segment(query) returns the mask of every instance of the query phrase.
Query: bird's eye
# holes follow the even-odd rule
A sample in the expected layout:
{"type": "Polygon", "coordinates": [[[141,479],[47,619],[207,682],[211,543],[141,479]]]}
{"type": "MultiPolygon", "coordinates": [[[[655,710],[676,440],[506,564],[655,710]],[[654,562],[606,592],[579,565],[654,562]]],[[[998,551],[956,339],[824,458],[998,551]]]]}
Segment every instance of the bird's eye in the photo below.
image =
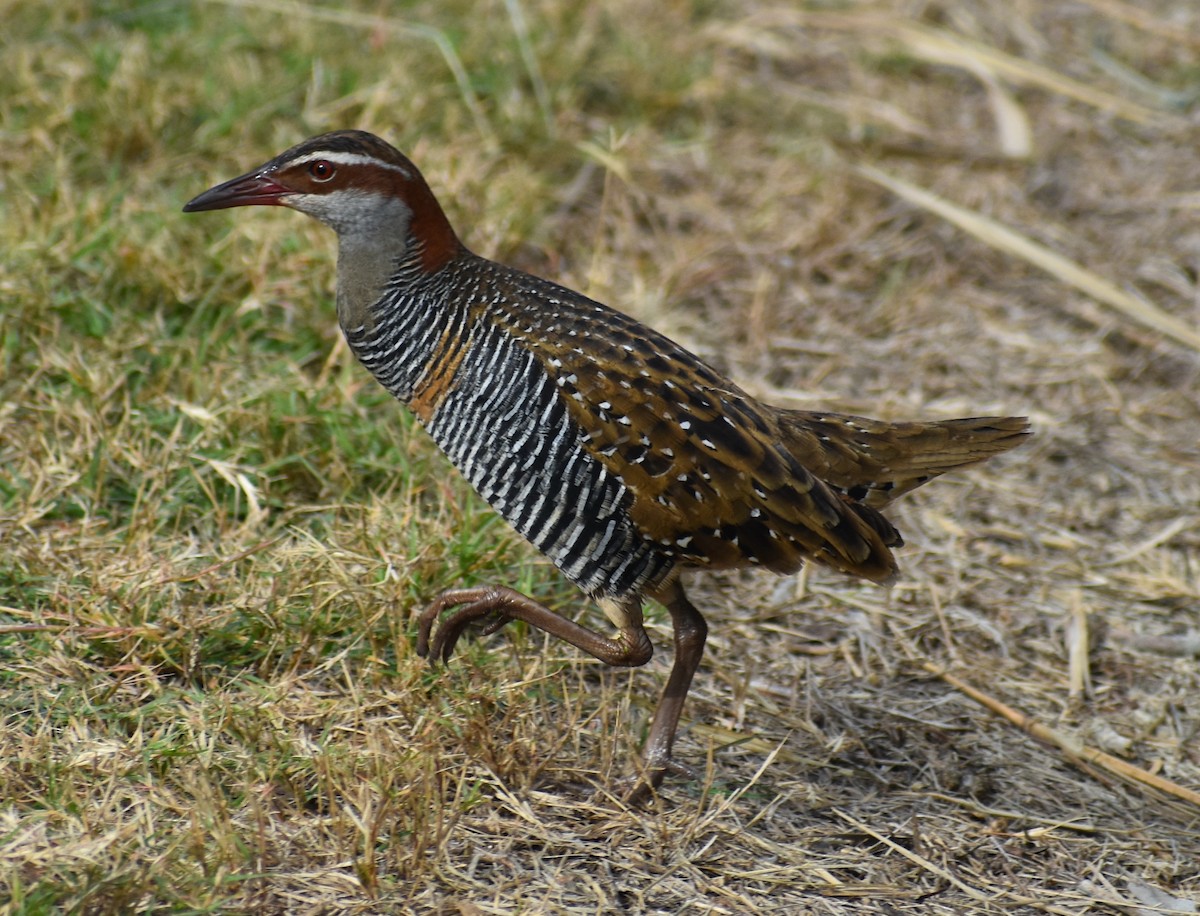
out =
{"type": "Polygon", "coordinates": [[[326,160],[314,160],[309,167],[309,173],[315,180],[323,182],[331,179],[334,175],[336,170],[333,164],[326,160]]]}

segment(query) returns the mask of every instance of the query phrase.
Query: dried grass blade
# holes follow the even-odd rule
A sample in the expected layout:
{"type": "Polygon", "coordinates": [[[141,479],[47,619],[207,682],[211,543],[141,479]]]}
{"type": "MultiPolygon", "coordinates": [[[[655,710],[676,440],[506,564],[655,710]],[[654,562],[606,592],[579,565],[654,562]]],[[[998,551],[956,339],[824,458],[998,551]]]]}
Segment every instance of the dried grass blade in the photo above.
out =
{"type": "Polygon", "coordinates": [[[987,901],[991,896],[962,881],[950,872],[921,855],[893,841],[869,826],[835,807],[832,812],[849,824],[855,829],[871,837],[920,867],[928,871],[943,881],[957,888],[973,900],[987,901]]]}
{"type": "Polygon", "coordinates": [[[163,576],[152,584],[159,586],[171,583],[180,583],[197,581],[216,571],[240,561],[254,554],[271,547],[282,540],[283,536],[276,536],[258,542],[242,551],[220,560],[200,570],[180,575],[163,576]]]}
{"type": "Polygon", "coordinates": [[[1121,0],[1083,0],[1083,2],[1110,18],[1132,26],[1157,37],[1165,39],[1173,43],[1183,43],[1194,48],[1200,48],[1200,34],[1191,31],[1179,23],[1170,23],[1157,18],[1135,5],[1121,0]]]}
{"type": "Polygon", "coordinates": [[[1090,764],[1126,782],[1157,791],[1186,803],[1200,810],[1200,792],[1190,789],[1094,748],[1089,747],[986,694],[937,666],[927,662],[922,666],[926,670],[1039,741],[1059,749],[1066,760],[1076,765],[1090,764]]]}
{"type": "Polygon", "coordinates": [[[1064,76],[1044,66],[1013,56],[984,44],[943,30],[908,22],[894,23],[896,35],[914,55],[934,63],[959,67],[974,72],[982,68],[1011,83],[1039,88],[1136,122],[1143,123],[1158,119],[1160,115],[1151,109],[1064,76]]]}
{"type": "MultiPolygon", "coordinates": [[[[996,894],[984,892],[964,882],[946,868],[888,838],[864,823],[852,817],[839,809],[834,808],[832,812],[856,829],[864,833],[915,864],[956,888],[972,899],[982,902],[992,902],[996,894]]],[[[1074,916],[1075,911],[1038,902],[1040,910],[1060,916],[1074,916]]],[[[1005,897],[1016,903],[1027,904],[1036,902],[1031,898],[1008,891],[1000,891],[1005,897]]]]}
{"type": "Polygon", "coordinates": [[[991,246],[1028,262],[1102,303],[1115,309],[1130,319],[1200,352],[1200,333],[1147,300],[1131,295],[1104,278],[1025,236],[985,216],[952,203],[926,190],[869,166],[862,165],[855,168],[863,177],[886,188],[911,203],[937,215],[991,246]]]}
{"type": "MultiPolygon", "coordinates": [[[[754,19],[754,26],[743,26],[736,36],[744,44],[754,31],[775,28],[810,28],[859,33],[900,43],[914,56],[932,63],[962,68],[976,74],[982,68],[1011,83],[1038,88],[1139,123],[1145,123],[1166,117],[1162,113],[1065,76],[1047,67],[1011,55],[983,43],[940,29],[923,25],[903,18],[881,15],[875,12],[850,13],[797,11],[776,9],[754,19]]],[[[778,49],[778,43],[761,36],[755,42],[761,47],[778,49]]]]}
{"type": "Polygon", "coordinates": [[[988,69],[979,66],[974,73],[986,89],[996,126],[1000,148],[1004,156],[1015,159],[1027,159],[1032,156],[1034,147],[1032,127],[1028,115],[1004,84],[988,69]]]}

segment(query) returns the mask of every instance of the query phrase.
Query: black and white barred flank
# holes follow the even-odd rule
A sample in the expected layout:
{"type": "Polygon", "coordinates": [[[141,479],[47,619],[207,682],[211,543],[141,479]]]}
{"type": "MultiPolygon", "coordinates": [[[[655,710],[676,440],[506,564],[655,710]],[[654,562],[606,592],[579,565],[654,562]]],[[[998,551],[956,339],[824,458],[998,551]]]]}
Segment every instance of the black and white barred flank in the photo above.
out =
{"type": "Polygon", "coordinates": [[[375,327],[344,329],[355,353],[367,369],[397,398],[407,403],[422,383],[426,373],[440,371],[431,361],[458,363],[446,395],[424,422],[433,439],[485,500],[586,593],[594,597],[634,595],[662,580],[673,564],[672,557],[642,535],[629,515],[633,496],[619,479],[581,446],[586,434],[568,413],[556,381],[534,355],[501,326],[487,320],[485,310],[471,309],[482,291],[479,285],[443,276],[406,290],[395,282],[374,309],[375,327]],[[437,352],[444,340],[450,349],[437,352]]]}

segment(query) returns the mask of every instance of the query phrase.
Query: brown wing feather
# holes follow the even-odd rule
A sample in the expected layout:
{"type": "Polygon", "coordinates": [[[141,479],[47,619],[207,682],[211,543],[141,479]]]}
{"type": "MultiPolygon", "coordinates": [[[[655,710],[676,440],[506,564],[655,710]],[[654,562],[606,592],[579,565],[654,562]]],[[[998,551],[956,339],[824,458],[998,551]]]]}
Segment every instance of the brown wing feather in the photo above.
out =
{"type": "Polygon", "coordinates": [[[640,530],[684,564],[730,567],[759,564],[780,572],[795,571],[807,557],[865,579],[889,581],[897,567],[890,548],[903,543],[899,533],[878,510],[898,496],[947,471],[970,464],[1016,446],[1029,434],[1025,418],[979,418],[932,422],[892,423],[839,414],[784,410],[757,401],[685,349],[629,317],[549,282],[518,274],[521,293],[492,308],[494,317],[535,353],[556,384],[572,416],[587,435],[583,445],[634,494],[630,514],[640,530]]]}
{"type": "Polygon", "coordinates": [[[630,513],[640,530],[685,564],[724,568],[758,564],[780,572],[795,572],[807,557],[863,578],[888,582],[897,568],[889,547],[901,543],[895,529],[874,510],[857,504],[810,472],[789,447],[779,410],[759,403],[680,346],[631,319],[588,300],[560,302],[558,334],[542,336],[533,349],[553,377],[572,415],[588,436],[583,446],[624,482],[634,498],[630,513]]]}

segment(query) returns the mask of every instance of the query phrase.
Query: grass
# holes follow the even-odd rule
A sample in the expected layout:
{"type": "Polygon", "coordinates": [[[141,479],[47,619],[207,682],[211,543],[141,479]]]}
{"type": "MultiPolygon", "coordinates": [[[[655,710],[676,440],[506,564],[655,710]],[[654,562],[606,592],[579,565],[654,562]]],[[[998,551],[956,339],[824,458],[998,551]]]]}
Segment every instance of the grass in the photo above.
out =
{"type": "MultiPolygon", "coordinates": [[[[16,4],[5,11],[0,106],[0,668],[0,904],[4,912],[825,913],[1191,912],[1200,901],[1200,811],[1182,791],[1200,789],[1197,547],[1200,542],[1200,358],[1188,341],[1198,319],[1195,153],[1196,11],[1181,2],[854,4],[421,2],[345,10],[281,1],[254,5],[197,2],[16,4]],[[573,285],[659,326],[773,401],[898,417],[1030,412],[1039,436],[1020,452],[907,497],[894,514],[906,537],[902,582],[890,593],[818,571],[791,581],[747,574],[699,577],[692,588],[714,631],[685,719],[679,754],[706,772],[702,783],[670,780],[657,807],[630,811],[606,789],[628,769],[668,663],[614,672],[519,627],[464,646],[448,671],[433,671],[412,652],[412,616],[442,587],[505,582],[574,613],[577,595],[473,495],[414,424],[346,354],[332,315],[333,239],[320,227],[289,212],[183,217],[185,200],[313,133],[346,125],[374,129],[412,154],[472,248],[573,285]],[[928,671],[945,669],[1055,733],[1166,781],[1157,791],[1028,738],[928,671]]],[[[670,627],[652,607],[654,641],[667,653],[670,627]]]]}

